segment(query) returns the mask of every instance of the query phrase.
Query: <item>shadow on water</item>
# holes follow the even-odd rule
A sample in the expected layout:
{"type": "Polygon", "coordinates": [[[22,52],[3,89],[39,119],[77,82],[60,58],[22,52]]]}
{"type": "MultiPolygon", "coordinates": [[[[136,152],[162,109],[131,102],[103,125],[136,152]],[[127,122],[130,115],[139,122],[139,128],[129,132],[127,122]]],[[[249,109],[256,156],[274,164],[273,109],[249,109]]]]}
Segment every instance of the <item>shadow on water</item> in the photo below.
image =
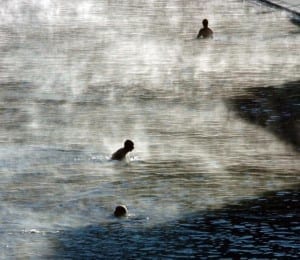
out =
{"type": "Polygon", "coordinates": [[[232,99],[227,103],[236,111],[238,115],[244,119],[261,126],[269,130],[281,139],[293,145],[298,152],[300,152],[300,81],[293,82],[289,82],[277,87],[269,86],[270,87],[253,88],[249,88],[245,95],[236,97],[232,99]]]}
{"type": "Polygon", "coordinates": [[[289,20],[295,25],[300,26],[300,17],[294,17],[289,20]]]}
{"type": "Polygon", "coordinates": [[[283,257],[296,258],[300,256],[300,185],[286,190],[265,193],[260,197],[254,199],[242,201],[238,204],[228,206],[218,210],[200,212],[184,216],[177,220],[154,226],[147,227],[146,220],[135,227],[134,222],[142,221],[133,218],[117,220],[113,223],[94,225],[62,232],[58,237],[53,238],[55,242],[55,257],[77,259],[95,258],[102,259],[147,259],[184,257],[185,258],[206,258],[210,257],[217,258],[228,257],[233,259],[248,258],[279,258],[283,257]]]}

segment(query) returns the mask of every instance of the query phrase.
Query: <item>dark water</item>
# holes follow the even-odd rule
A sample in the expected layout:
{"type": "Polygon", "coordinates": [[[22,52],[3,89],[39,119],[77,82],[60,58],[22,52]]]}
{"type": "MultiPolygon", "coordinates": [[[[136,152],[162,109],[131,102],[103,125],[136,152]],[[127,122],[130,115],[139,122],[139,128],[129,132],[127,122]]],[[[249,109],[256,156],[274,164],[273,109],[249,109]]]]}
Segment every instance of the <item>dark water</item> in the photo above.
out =
{"type": "Polygon", "coordinates": [[[300,152],[300,81],[295,81],[286,83],[280,86],[274,86],[259,88],[250,88],[240,97],[236,97],[229,101],[229,102],[241,117],[265,128],[272,132],[281,139],[293,145],[296,151],[300,152]]]}
{"type": "Polygon", "coordinates": [[[0,2],[0,199],[0,259],[24,259],[67,258],[71,259],[200,258],[299,258],[300,251],[299,238],[299,70],[300,29],[298,18],[287,13],[260,5],[258,1],[134,1],[127,2],[115,1],[28,1],[13,0],[0,2]],[[135,149],[124,163],[109,161],[109,156],[128,138],[135,141],[135,149]],[[210,41],[195,41],[203,17],[207,19],[216,36],[210,41]],[[126,204],[130,213],[128,218],[119,220],[111,216],[117,204],[126,204]]]}
{"type": "Polygon", "coordinates": [[[300,242],[299,213],[299,187],[294,187],[294,189],[267,193],[260,197],[251,200],[241,201],[236,205],[230,205],[218,210],[206,211],[184,216],[174,221],[152,227],[147,226],[147,219],[134,219],[136,228],[132,229],[132,220],[124,220],[102,226],[96,225],[64,232],[60,238],[60,243],[57,247],[59,256],[75,258],[103,257],[108,258],[127,258],[131,259],[140,258],[148,259],[173,258],[185,258],[189,257],[196,258],[231,258],[235,259],[262,258],[268,259],[272,258],[298,258],[300,254],[299,249],[300,242]]]}

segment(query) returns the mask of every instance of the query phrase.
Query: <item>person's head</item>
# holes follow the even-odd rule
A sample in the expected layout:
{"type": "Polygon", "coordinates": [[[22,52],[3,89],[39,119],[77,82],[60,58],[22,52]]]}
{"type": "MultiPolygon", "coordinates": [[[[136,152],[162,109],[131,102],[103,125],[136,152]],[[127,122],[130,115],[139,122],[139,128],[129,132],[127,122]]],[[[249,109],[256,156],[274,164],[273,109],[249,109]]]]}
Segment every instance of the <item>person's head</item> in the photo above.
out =
{"type": "Polygon", "coordinates": [[[126,206],[124,205],[119,205],[115,208],[114,215],[116,217],[122,217],[126,216],[128,211],[126,206]]]}
{"type": "Polygon", "coordinates": [[[208,20],[207,19],[203,19],[202,23],[204,27],[208,27],[208,20]]]}
{"type": "Polygon", "coordinates": [[[126,140],[124,143],[124,148],[128,151],[132,151],[134,148],[134,143],[130,140],[126,140]]]}

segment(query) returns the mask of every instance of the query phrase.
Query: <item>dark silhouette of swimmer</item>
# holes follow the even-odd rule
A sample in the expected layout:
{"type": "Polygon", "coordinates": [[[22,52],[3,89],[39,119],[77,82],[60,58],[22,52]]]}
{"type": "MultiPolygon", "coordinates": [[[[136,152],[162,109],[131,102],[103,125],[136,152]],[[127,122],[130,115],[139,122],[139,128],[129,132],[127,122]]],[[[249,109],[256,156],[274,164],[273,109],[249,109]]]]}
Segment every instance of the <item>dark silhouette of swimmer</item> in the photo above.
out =
{"type": "Polygon", "coordinates": [[[121,160],[125,159],[127,153],[133,150],[134,148],[134,144],[131,140],[127,140],[124,142],[124,146],[125,147],[121,148],[114,153],[112,155],[111,159],[113,160],[117,160],[121,161],[121,160]]]}
{"type": "Polygon", "coordinates": [[[205,18],[202,22],[203,26],[204,27],[200,29],[198,35],[197,34],[197,39],[202,38],[213,38],[213,32],[208,26],[208,20],[206,19],[205,18]]]}
{"type": "Polygon", "coordinates": [[[128,211],[126,206],[124,205],[119,205],[115,208],[114,215],[116,217],[124,217],[126,216],[128,211]]]}

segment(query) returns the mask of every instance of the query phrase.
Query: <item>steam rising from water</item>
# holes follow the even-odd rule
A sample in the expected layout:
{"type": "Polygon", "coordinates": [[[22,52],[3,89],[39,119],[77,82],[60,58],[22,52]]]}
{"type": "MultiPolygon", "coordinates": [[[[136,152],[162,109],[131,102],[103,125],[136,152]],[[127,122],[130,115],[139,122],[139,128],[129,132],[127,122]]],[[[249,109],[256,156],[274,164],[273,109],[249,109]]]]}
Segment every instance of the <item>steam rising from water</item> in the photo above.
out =
{"type": "MultiPolygon", "coordinates": [[[[3,1],[0,7],[0,78],[0,117],[2,125],[0,133],[1,198],[1,217],[5,226],[0,238],[10,249],[14,243],[18,244],[15,254],[31,255],[26,249],[33,230],[51,232],[89,224],[110,222],[111,212],[116,204],[126,204],[133,215],[140,217],[152,225],[178,217],[184,213],[220,207],[227,203],[265,191],[288,186],[299,180],[297,155],[270,133],[240,120],[223,104],[223,99],[241,94],[246,87],[276,85],[295,79],[299,70],[299,28],[290,23],[286,14],[259,7],[244,1],[134,1],[127,3],[105,1],[13,1],[3,1]],[[134,139],[135,147],[130,164],[116,164],[107,160],[112,152],[119,148],[126,138],[134,139]],[[195,37],[205,16],[215,33],[214,41],[196,41],[195,37]],[[12,242],[10,234],[18,238],[12,242]]],[[[42,239],[32,245],[35,249],[49,240],[42,239]]]]}
{"type": "Polygon", "coordinates": [[[10,39],[3,43],[11,49],[5,53],[3,64],[6,68],[3,78],[11,78],[18,73],[20,80],[32,83],[39,87],[39,91],[49,94],[64,94],[69,97],[81,97],[88,86],[119,85],[124,87],[137,84],[151,88],[171,90],[176,87],[193,82],[199,82],[205,86],[210,83],[213,76],[223,81],[221,88],[230,87],[232,83],[223,82],[225,77],[239,79],[243,75],[243,81],[256,79],[260,85],[263,78],[268,83],[275,77],[269,76],[269,71],[276,71],[280,78],[288,73],[294,75],[296,71],[295,60],[297,42],[294,37],[288,36],[287,27],[294,29],[284,15],[270,13],[258,16],[259,25],[255,21],[260,10],[247,5],[241,6],[240,2],[230,1],[223,5],[218,1],[211,1],[203,5],[200,0],[181,3],[181,1],[163,2],[152,1],[148,2],[135,1],[121,5],[108,2],[82,1],[69,2],[57,1],[7,1],[1,8],[2,39],[10,39]],[[208,17],[216,35],[214,43],[193,41],[204,16],[208,17]],[[277,48],[283,45],[294,53],[274,57],[271,46],[277,48]],[[276,23],[277,30],[272,30],[263,24],[269,23],[276,23]],[[278,37],[278,33],[281,29],[287,38],[278,37]],[[240,24],[247,24],[241,31],[240,24]]]}

